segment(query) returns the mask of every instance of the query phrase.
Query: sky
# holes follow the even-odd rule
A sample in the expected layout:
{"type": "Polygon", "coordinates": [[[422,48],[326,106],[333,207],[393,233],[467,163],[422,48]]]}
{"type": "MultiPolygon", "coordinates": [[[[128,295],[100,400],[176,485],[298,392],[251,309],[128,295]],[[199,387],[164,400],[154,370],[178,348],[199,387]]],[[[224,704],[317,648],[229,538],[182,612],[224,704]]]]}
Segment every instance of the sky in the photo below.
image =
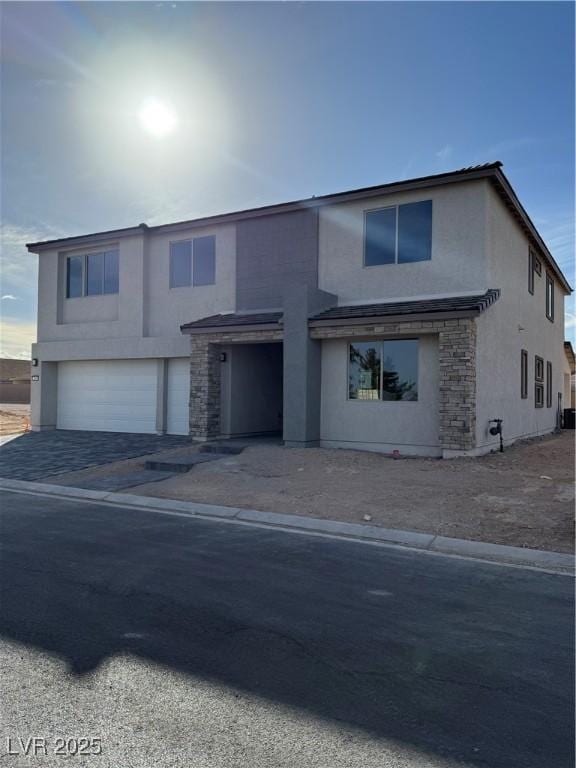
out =
{"type": "MultiPolygon", "coordinates": [[[[28,358],[35,331],[38,256],[27,254],[24,243],[145,223],[156,224],[420,176],[498,160],[572,286],[574,282],[574,6],[571,2],[386,2],[180,3],[151,2],[3,3],[1,7],[1,182],[0,356],[28,358]],[[176,131],[161,140],[143,130],[138,111],[146,99],[161,100],[177,113],[176,131]]],[[[568,301],[566,334],[575,341],[574,302],[568,301]]]]}

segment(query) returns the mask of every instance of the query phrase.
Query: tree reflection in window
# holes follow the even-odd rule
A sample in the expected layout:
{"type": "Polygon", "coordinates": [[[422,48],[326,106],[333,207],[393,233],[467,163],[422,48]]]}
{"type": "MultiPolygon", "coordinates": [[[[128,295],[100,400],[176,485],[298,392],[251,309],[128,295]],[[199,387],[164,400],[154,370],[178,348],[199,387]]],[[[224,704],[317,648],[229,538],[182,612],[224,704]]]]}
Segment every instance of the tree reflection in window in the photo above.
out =
{"type": "Polygon", "coordinates": [[[381,347],[381,343],[367,342],[359,342],[350,346],[349,381],[349,399],[376,400],[380,399],[381,347]]]}
{"type": "Polygon", "coordinates": [[[396,340],[372,342],[358,342],[349,346],[349,398],[361,400],[418,401],[418,340],[396,340]]]}

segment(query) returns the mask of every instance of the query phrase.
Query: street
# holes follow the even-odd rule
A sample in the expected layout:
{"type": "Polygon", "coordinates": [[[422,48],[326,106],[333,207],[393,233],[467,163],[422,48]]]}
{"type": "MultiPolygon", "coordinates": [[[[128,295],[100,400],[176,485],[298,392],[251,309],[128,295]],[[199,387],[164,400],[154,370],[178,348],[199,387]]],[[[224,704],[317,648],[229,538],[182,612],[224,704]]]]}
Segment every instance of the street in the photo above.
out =
{"type": "Polygon", "coordinates": [[[101,755],[75,755],[71,765],[210,768],[403,767],[573,768],[573,583],[570,577],[393,548],[96,504],[6,492],[1,495],[2,526],[0,667],[2,674],[2,766],[60,766],[63,758],[55,753],[55,739],[101,739],[101,755]],[[36,756],[22,754],[26,738],[43,737],[45,750],[36,756]]]}

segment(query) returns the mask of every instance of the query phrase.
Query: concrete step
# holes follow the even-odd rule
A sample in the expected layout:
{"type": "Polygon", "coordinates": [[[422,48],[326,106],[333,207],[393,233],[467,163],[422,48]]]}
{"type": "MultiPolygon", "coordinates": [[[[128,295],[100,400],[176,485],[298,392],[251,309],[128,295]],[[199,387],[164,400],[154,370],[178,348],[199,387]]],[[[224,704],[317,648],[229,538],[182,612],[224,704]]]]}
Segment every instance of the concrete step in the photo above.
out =
{"type": "Polygon", "coordinates": [[[146,470],[151,470],[176,473],[186,473],[196,465],[225,458],[230,454],[222,453],[208,452],[210,453],[199,453],[184,457],[176,457],[164,460],[147,460],[145,463],[146,470]]]}
{"type": "Polygon", "coordinates": [[[207,443],[199,446],[199,451],[204,454],[214,454],[237,455],[241,453],[247,446],[242,444],[222,443],[207,443]]]}

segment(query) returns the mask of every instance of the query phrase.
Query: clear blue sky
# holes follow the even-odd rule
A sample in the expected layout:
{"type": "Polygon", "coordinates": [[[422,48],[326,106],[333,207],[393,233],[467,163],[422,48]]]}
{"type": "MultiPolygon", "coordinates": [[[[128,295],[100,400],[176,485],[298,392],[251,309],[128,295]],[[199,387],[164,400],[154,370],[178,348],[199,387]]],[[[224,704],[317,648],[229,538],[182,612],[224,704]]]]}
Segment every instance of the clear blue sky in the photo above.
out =
{"type": "MultiPolygon", "coordinates": [[[[568,2],[251,3],[7,3],[2,7],[2,201],[3,257],[2,278],[3,354],[23,357],[34,334],[37,257],[25,253],[24,242],[141,223],[159,223],[432,173],[498,159],[570,282],[574,284],[574,5],[568,2]],[[168,100],[179,114],[178,131],[161,141],[144,134],[137,120],[138,105],[149,96],[168,100]]],[[[567,333],[574,334],[572,309],[567,333]]]]}

